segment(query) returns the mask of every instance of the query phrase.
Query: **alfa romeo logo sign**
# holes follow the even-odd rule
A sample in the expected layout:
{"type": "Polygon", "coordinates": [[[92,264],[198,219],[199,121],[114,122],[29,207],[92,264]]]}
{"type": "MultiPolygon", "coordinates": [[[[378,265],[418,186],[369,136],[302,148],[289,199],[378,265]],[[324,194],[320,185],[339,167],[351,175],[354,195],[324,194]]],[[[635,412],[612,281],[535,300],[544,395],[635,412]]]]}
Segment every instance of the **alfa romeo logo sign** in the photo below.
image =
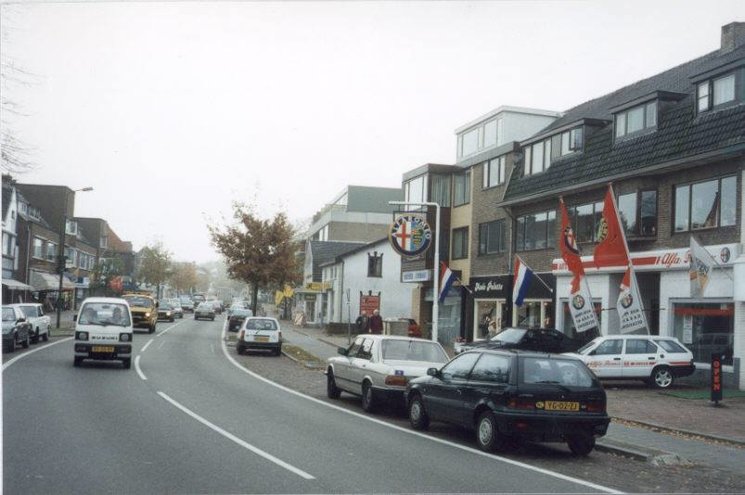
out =
{"type": "Polygon", "coordinates": [[[400,254],[404,256],[416,256],[426,251],[430,246],[432,239],[432,232],[428,224],[424,215],[413,213],[401,213],[396,215],[389,231],[389,239],[394,249],[400,254]]]}

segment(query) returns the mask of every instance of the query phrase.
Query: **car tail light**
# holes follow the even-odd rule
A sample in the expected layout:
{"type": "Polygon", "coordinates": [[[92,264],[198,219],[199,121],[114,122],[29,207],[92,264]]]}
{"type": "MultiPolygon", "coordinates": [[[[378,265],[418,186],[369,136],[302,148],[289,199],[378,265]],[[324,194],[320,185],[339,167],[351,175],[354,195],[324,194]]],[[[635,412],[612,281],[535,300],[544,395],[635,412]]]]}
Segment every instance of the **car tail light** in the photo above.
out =
{"type": "Polygon", "coordinates": [[[402,375],[388,375],[385,379],[385,385],[398,386],[405,387],[408,381],[406,377],[402,375]]]}
{"type": "Polygon", "coordinates": [[[513,409],[530,410],[535,409],[535,400],[518,398],[512,398],[508,403],[508,407],[513,409]]]}
{"type": "Polygon", "coordinates": [[[586,403],[585,408],[584,408],[586,412],[595,413],[602,413],[606,411],[606,403],[603,401],[592,401],[586,403]]]}

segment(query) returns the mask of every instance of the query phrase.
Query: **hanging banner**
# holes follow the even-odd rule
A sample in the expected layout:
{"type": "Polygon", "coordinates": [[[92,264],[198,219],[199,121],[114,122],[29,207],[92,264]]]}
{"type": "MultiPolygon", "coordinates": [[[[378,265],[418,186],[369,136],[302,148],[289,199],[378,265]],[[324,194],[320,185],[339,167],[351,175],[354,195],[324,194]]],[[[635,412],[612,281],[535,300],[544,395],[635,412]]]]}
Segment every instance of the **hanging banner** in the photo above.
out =
{"type": "Polygon", "coordinates": [[[579,284],[570,283],[569,309],[575,326],[576,332],[581,333],[595,328],[599,328],[588,284],[586,279],[583,275],[579,280],[579,284]]]}
{"type": "Polygon", "coordinates": [[[709,274],[716,263],[714,259],[705,248],[698,243],[692,235],[690,241],[690,262],[689,273],[691,292],[691,297],[703,297],[710,278],[709,274]]]}
{"type": "Polygon", "coordinates": [[[624,275],[621,285],[616,307],[620,318],[620,333],[623,334],[635,332],[639,330],[643,330],[648,333],[646,321],[638,289],[638,284],[635,276],[633,273],[633,268],[629,266],[624,275]]]}

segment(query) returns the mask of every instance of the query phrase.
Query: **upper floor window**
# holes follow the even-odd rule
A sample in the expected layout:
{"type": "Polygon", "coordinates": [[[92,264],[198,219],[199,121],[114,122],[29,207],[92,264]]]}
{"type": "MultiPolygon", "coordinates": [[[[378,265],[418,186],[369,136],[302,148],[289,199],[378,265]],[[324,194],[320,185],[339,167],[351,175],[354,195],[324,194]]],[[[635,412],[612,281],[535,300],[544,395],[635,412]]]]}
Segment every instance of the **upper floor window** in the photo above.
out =
{"type": "Polygon", "coordinates": [[[461,228],[453,229],[452,238],[452,259],[463,259],[468,257],[469,227],[463,227],[461,228]]]}
{"type": "Polygon", "coordinates": [[[737,176],[731,176],[718,179],[678,186],[675,189],[675,232],[678,232],[735,225],[737,200],[736,196],[737,184],[737,176]]]}
{"type": "Polygon", "coordinates": [[[376,251],[372,254],[368,253],[368,277],[382,277],[383,257],[383,253],[379,254],[376,251]]]}
{"type": "Polygon", "coordinates": [[[57,245],[53,243],[49,242],[48,242],[46,246],[46,259],[50,261],[54,261],[56,256],[57,256],[57,245]]]}
{"type": "Polygon", "coordinates": [[[13,236],[6,232],[2,232],[2,243],[3,241],[2,253],[3,255],[12,256],[13,254],[13,246],[14,236],[13,236]]]}
{"type": "Polygon", "coordinates": [[[108,236],[104,236],[106,235],[100,237],[100,242],[99,247],[105,249],[109,248],[108,247],[108,236]]]}
{"type": "Polygon", "coordinates": [[[432,182],[431,201],[438,203],[442,207],[450,207],[451,187],[451,175],[432,175],[431,178],[432,182]]]}
{"type": "Polygon", "coordinates": [[[647,130],[656,128],[657,124],[657,102],[653,101],[620,112],[615,115],[615,134],[616,138],[621,138],[647,130]]]}
{"type": "Polygon", "coordinates": [[[463,173],[454,176],[453,206],[459,206],[470,202],[470,184],[471,174],[469,169],[463,173]]]}
{"type": "Polygon", "coordinates": [[[405,201],[413,203],[421,203],[427,200],[426,192],[427,186],[427,176],[423,175],[406,182],[404,185],[405,201]]]}
{"type": "Polygon", "coordinates": [[[503,143],[504,139],[503,134],[503,123],[501,118],[493,118],[463,133],[458,136],[458,158],[467,157],[486,149],[492,148],[503,143]]]}
{"type": "Polygon", "coordinates": [[[64,251],[66,258],[66,263],[68,267],[74,267],[78,266],[78,253],[77,249],[65,247],[64,251]]]}
{"type": "Polygon", "coordinates": [[[522,251],[540,249],[545,249],[556,245],[556,214],[555,210],[548,211],[521,216],[517,218],[515,234],[516,238],[516,247],[518,251],[522,251]]]}
{"type": "Polygon", "coordinates": [[[737,78],[742,79],[743,69],[720,77],[709,79],[698,84],[696,89],[697,107],[698,112],[704,112],[735,101],[738,99],[736,88],[737,88],[737,78]]]}
{"type": "Polygon", "coordinates": [[[33,257],[38,258],[42,258],[44,257],[43,246],[43,240],[35,237],[33,241],[33,257]]]}
{"type": "Polygon", "coordinates": [[[650,236],[656,236],[657,232],[657,190],[645,190],[619,195],[617,203],[621,222],[627,235],[631,237],[639,236],[643,237],[650,236]]]}
{"type": "Polygon", "coordinates": [[[506,247],[506,223],[504,219],[500,219],[492,222],[484,223],[479,225],[478,254],[483,255],[504,252],[506,247]]]}
{"type": "Polygon", "coordinates": [[[35,207],[29,206],[28,208],[28,212],[29,216],[33,219],[40,220],[41,218],[40,210],[39,209],[35,207]]]}
{"type": "Polygon", "coordinates": [[[582,150],[583,144],[583,127],[578,127],[561,133],[560,138],[560,148],[555,151],[560,151],[560,156],[568,155],[582,150]]]}
{"type": "Polygon", "coordinates": [[[70,235],[77,236],[77,222],[73,220],[66,220],[66,234],[70,235]]]}
{"type": "Polygon", "coordinates": [[[505,183],[506,171],[506,158],[504,155],[488,161],[483,164],[483,186],[485,189],[505,183]]]}
{"type": "Polygon", "coordinates": [[[598,229],[602,216],[603,206],[603,202],[598,202],[568,207],[568,213],[573,226],[577,242],[594,242],[598,240],[598,229]]]}
{"type": "Polygon", "coordinates": [[[525,175],[532,175],[540,173],[544,171],[550,166],[551,160],[551,139],[546,139],[526,147],[525,154],[525,175]]]}

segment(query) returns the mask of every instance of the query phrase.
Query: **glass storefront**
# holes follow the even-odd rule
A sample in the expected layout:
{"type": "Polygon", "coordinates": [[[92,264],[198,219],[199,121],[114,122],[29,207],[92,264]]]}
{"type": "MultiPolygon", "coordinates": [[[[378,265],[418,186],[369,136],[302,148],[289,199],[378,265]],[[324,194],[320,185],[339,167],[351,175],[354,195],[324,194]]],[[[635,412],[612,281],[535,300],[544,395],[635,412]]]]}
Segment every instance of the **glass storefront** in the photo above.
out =
{"type": "Polygon", "coordinates": [[[482,340],[501,331],[508,324],[508,308],[506,300],[502,299],[486,299],[475,301],[474,310],[474,322],[476,322],[473,331],[472,340],[482,340]]]}
{"type": "Polygon", "coordinates": [[[722,363],[726,365],[733,365],[734,335],[734,303],[674,303],[673,318],[673,335],[693,352],[694,361],[700,363],[711,363],[711,354],[716,353],[723,355],[722,363]]]}
{"type": "Polygon", "coordinates": [[[515,308],[515,316],[513,324],[520,327],[549,328],[553,328],[554,323],[553,320],[554,308],[551,300],[525,300],[522,306],[515,308]]]}
{"type": "Polygon", "coordinates": [[[576,330],[567,301],[563,299],[562,303],[563,321],[563,328],[559,329],[568,336],[572,338],[588,339],[592,336],[593,337],[599,335],[599,329],[602,325],[602,302],[598,301],[593,302],[598,323],[599,328],[595,331],[590,329],[591,335],[580,335],[576,330]]]}

